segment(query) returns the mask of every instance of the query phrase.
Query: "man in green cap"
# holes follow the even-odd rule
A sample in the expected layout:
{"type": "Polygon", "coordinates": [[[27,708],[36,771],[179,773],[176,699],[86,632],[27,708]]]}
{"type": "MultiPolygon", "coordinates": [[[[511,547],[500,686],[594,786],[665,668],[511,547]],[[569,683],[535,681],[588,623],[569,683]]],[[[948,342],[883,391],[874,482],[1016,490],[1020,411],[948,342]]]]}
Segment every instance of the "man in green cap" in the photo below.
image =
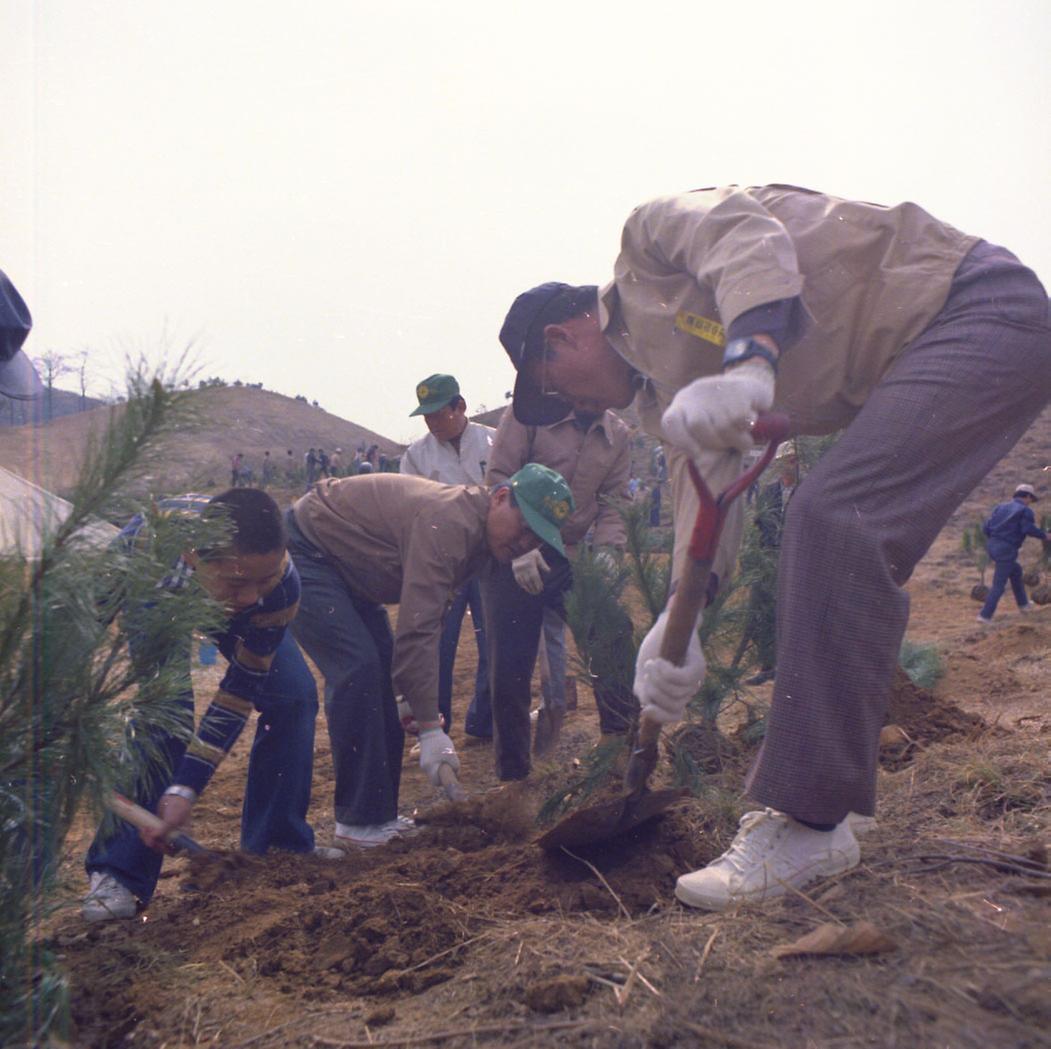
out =
{"type": "MultiPolygon", "coordinates": [[[[409,417],[422,416],[429,432],[410,445],[401,457],[400,472],[448,484],[484,484],[495,432],[493,428],[468,420],[466,403],[454,376],[438,373],[423,379],[416,387],[417,406],[409,417]]],[[[447,728],[452,724],[452,694],[453,672],[462,623],[466,610],[470,608],[478,654],[474,694],[466,714],[465,729],[468,735],[487,739],[492,737],[492,720],[487,656],[480,585],[477,577],[473,577],[457,590],[443,622],[439,661],[439,710],[447,728]]]]}
{"type": "Polygon", "coordinates": [[[543,542],[560,547],[559,526],[573,510],[573,497],[562,475],[538,464],[527,464],[506,482],[491,489],[474,485],[444,485],[423,478],[380,473],[320,481],[288,511],[289,548],[301,577],[302,595],[293,633],[324,675],[326,712],[335,769],[335,845],[365,847],[381,844],[413,826],[398,815],[398,794],[405,729],[419,733],[421,768],[437,786],[442,764],[460,769],[454,745],[439,722],[437,688],[442,620],[450,597],[491,559],[506,563],[543,542]],[[392,636],[385,607],[399,604],[397,630],[392,636]],[[396,695],[405,701],[400,715],[396,695]]]}

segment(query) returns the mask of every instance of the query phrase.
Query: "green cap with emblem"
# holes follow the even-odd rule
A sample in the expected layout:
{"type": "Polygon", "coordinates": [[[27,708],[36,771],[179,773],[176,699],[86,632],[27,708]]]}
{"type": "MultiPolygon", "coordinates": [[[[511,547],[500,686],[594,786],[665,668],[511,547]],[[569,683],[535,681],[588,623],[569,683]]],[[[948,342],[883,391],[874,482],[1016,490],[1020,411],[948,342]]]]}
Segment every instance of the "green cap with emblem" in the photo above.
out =
{"type": "Polygon", "coordinates": [[[538,463],[527,463],[508,480],[517,505],[531,530],[544,541],[565,556],[565,551],[560,531],[576,507],[570,487],[560,473],[538,463]]]}
{"type": "Polygon", "coordinates": [[[421,381],[416,388],[416,395],[419,403],[417,408],[410,413],[410,417],[431,414],[440,410],[445,407],[455,398],[460,396],[460,388],[458,382],[452,375],[444,374],[434,374],[421,381]]]}

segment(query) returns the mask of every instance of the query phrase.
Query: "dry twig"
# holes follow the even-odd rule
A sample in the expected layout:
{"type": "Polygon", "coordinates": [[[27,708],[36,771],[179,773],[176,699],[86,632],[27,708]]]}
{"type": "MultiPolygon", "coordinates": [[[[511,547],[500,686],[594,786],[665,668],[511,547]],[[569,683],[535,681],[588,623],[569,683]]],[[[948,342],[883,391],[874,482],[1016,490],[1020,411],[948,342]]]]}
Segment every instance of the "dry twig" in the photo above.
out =
{"type": "Polygon", "coordinates": [[[535,1024],[527,1022],[482,1024],[470,1027],[413,1034],[391,1039],[378,1040],[336,1040],[317,1035],[312,1036],[312,1044],[332,1049],[380,1049],[384,1047],[396,1047],[448,1040],[455,1037],[474,1037],[492,1034],[539,1033],[592,1026],[596,1021],[588,1019],[580,1019],[535,1024]]]}
{"type": "Polygon", "coordinates": [[[577,855],[564,846],[560,849],[569,856],[588,867],[595,875],[613,898],[626,919],[631,920],[631,915],[620,898],[615,892],[600,871],[592,864],[588,861],[577,855]]]}

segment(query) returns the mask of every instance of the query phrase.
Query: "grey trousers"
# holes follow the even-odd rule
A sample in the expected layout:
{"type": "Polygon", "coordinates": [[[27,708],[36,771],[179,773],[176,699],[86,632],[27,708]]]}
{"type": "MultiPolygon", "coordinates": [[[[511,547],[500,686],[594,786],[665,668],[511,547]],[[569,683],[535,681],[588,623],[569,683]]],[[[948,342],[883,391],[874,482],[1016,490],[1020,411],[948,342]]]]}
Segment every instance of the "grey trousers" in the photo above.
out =
{"type": "Polygon", "coordinates": [[[929,327],[906,348],[848,428],[799,487],[787,511],[780,558],[777,623],[777,674],[765,741],[746,785],[750,798],[809,822],[837,823],[849,812],[874,813],[879,735],[910,607],[904,584],[954,510],[1017,441],[1051,398],[1051,338],[1047,294],[1034,275],[1005,250],[980,242],[961,263],[945,306],[929,327]]]}

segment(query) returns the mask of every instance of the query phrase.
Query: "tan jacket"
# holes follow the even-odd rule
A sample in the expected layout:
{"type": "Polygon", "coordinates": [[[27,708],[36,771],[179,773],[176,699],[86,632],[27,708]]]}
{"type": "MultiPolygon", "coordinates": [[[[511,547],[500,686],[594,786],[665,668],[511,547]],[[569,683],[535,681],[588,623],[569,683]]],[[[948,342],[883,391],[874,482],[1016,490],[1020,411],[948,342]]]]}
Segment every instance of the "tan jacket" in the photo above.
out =
{"type": "Polygon", "coordinates": [[[437,720],[438,657],[442,619],[452,593],[480,569],[489,554],[485,529],[489,503],[489,491],[479,486],[447,486],[419,477],[389,474],[376,474],[321,481],[293,505],[294,520],[307,539],[333,560],[354,595],[377,604],[399,604],[393,659],[393,680],[396,694],[403,695],[426,720],[437,720]]]}
{"type": "Polygon", "coordinates": [[[576,508],[561,530],[564,543],[570,546],[580,542],[594,523],[596,545],[624,546],[627,532],[620,515],[610,503],[610,499],[626,499],[630,465],[630,431],[626,424],[611,412],[606,411],[583,432],[571,417],[544,427],[527,426],[517,421],[509,408],[504,413],[495,435],[486,479],[490,486],[505,481],[526,463],[537,462],[561,473],[571,488],[576,508]]]}
{"type": "MultiPolygon", "coordinates": [[[[781,358],[774,406],[789,413],[796,433],[827,434],[849,423],[901,350],[927,327],[945,303],[956,268],[979,239],[963,234],[908,202],[891,208],[849,201],[791,186],[709,188],[655,200],[636,208],[625,224],[613,282],[600,291],[600,320],[616,350],[648,380],[635,401],[646,430],[661,438],[660,417],[677,390],[697,378],[720,371],[726,329],[742,312],[766,303],[800,294],[808,316],[804,332],[781,358]]],[[[679,456],[669,452],[668,462],[675,498],[677,576],[684,556],[685,536],[695,516],[696,501],[679,456]]],[[[716,480],[718,486],[735,472],[731,462],[716,480]]],[[[727,558],[721,556],[715,568],[726,570],[727,558]]]]}

